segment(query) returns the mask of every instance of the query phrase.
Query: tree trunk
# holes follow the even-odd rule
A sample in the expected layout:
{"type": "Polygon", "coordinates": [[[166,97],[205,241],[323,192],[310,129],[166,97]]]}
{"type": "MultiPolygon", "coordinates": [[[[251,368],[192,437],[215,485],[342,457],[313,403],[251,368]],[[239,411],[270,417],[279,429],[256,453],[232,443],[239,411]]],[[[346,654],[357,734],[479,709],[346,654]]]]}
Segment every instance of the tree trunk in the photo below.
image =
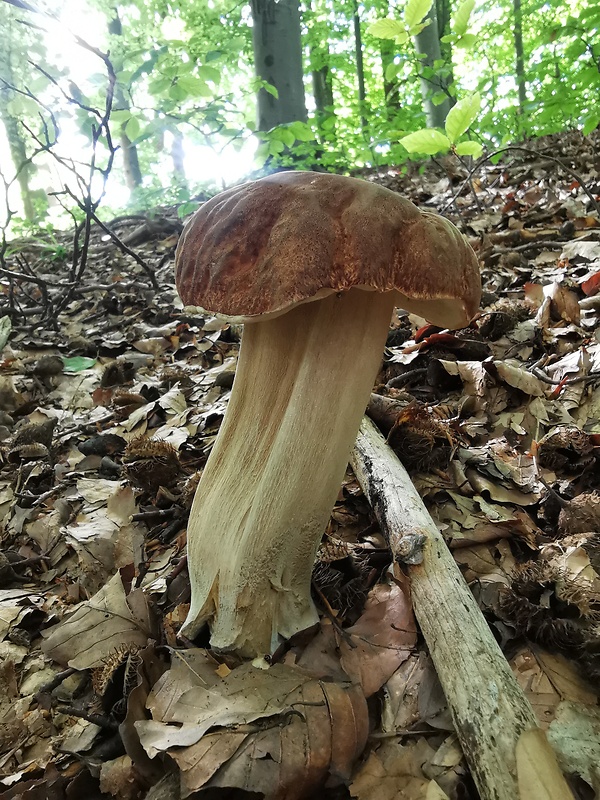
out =
{"type": "Polygon", "coordinates": [[[386,76],[388,67],[393,64],[396,51],[393,40],[383,39],[380,42],[380,52],[385,100],[385,105],[389,115],[399,110],[400,106],[396,83],[394,80],[389,80],[386,76]]]}
{"type": "Polygon", "coordinates": [[[298,120],[307,121],[303,75],[300,16],[298,0],[252,0],[251,5],[253,21],[253,43],[255,70],[258,77],[275,87],[279,96],[275,97],[262,88],[258,91],[257,103],[258,129],[264,131],[285,123],[298,120]]]}
{"type": "Polygon", "coordinates": [[[354,33],[357,79],[360,118],[363,131],[367,128],[366,107],[366,94],[363,55],[362,36],[361,31],[359,9],[357,0],[353,0],[353,25],[354,33]]]}
{"type": "Polygon", "coordinates": [[[524,67],[524,57],[522,31],[522,15],[521,0],[513,0],[514,28],[514,42],[516,62],[516,78],[518,93],[518,111],[519,115],[523,115],[525,109],[526,97],[526,85],[524,67]]]}
{"type": "MultiPolygon", "coordinates": [[[[438,37],[441,38],[451,33],[451,29],[450,25],[451,19],[451,7],[450,0],[436,0],[436,13],[438,29],[438,37]]],[[[446,86],[450,86],[454,82],[453,67],[453,48],[451,42],[440,42],[440,46],[441,54],[449,73],[446,79],[446,86]]],[[[456,102],[456,98],[450,94],[448,100],[451,108],[456,102]]]]}
{"type": "Polygon", "coordinates": [[[16,178],[19,185],[24,217],[29,222],[33,222],[35,215],[32,192],[29,183],[33,165],[27,162],[27,157],[25,141],[20,128],[20,122],[10,114],[7,108],[6,91],[0,88],[0,116],[4,125],[9,146],[11,156],[16,172],[16,178]]]}
{"type": "MultiPolygon", "coordinates": [[[[317,113],[322,116],[327,116],[331,114],[331,107],[334,105],[331,75],[329,68],[326,64],[319,68],[312,70],[312,76],[313,94],[317,113]]],[[[314,48],[311,48],[311,58],[312,58],[314,48]]],[[[323,54],[318,53],[320,61],[323,54]]]]}
{"type": "Polygon", "coordinates": [[[35,215],[32,192],[30,186],[30,180],[34,171],[33,165],[27,161],[26,143],[19,120],[10,113],[9,104],[13,96],[11,87],[15,85],[15,81],[11,58],[11,49],[13,40],[11,36],[11,18],[9,17],[3,24],[5,25],[0,42],[0,118],[4,124],[10,152],[20,190],[24,216],[28,222],[33,222],[35,215]]]}
{"type": "Polygon", "coordinates": [[[428,127],[443,127],[447,115],[450,108],[450,104],[448,99],[436,105],[433,101],[433,96],[440,91],[446,92],[448,83],[444,78],[432,72],[434,68],[434,62],[442,59],[437,20],[435,2],[426,19],[430,20],[430,24],[425,27],[415,38],[415,46],[418,54],[422,54],[421,63],[421,90],[423,101],[423,107],[425,112],[428,127]]]}
{"type": "MultiPolygon", "coordinates": [[[[119,136],[123,160],[123,171],[126,184],[130,192],[142,184],[142,178],[137,149],[125,132],[126,122],[120,126],[119,136]]],[[[122,110],[130,110],[130,105],[121,85],[117,83],[115,90],[115,108],[122,110]]],[[[109,33],[115,36],[122,37],[122,25],[117,9],[113,7],[113,17],[109,23],[109,33]]],[[[122,67],[122,59],[117,52],[111,52],[114,71],[119,72],[122,67]]]]}
{"type": "Polygon", "coordinates": [[[171,156],[173,167],[173,172],[178,181],[185,184],[186,180],[184,160],[183,137],[181,133],[177,130],[172,131],[173,138],[171,148],[171,156]]]}

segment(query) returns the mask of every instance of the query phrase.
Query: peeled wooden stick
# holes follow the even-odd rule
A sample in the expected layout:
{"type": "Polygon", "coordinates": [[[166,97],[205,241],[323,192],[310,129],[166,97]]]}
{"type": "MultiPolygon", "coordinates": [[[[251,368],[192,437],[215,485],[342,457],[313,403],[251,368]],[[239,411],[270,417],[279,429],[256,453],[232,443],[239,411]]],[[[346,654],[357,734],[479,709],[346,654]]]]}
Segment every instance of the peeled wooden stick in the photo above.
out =
{"type": "Polygon", "coordinates": [[[419,534],[425,536],[422,563],[408,566],[414,610],[427,644],[448,703],[460,742],[482,800],[569,800],[572,795],[530,704],[521,690],[441,535],[401,463],[370,419],[364,417],[352,456],[352,465],[359,483],[370,502],[395,557],[407,551],[406,542],[419,534]]]}

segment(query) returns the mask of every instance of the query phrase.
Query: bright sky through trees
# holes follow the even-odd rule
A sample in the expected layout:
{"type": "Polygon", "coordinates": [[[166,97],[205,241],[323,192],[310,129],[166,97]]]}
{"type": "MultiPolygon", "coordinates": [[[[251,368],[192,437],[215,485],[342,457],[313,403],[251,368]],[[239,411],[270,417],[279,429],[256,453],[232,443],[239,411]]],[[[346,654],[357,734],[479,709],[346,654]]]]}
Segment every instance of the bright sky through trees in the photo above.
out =
{"type": "MultiPolygon", "coordinates": [[[[93,90],[94,86],[88,79],[99,71],[99,60],[74,40],[77,35],[87,43],[102,50],[107,51],[106,16],[84,0],[55,0],[46,6],[58,16],[59,24],[47,18],[44,22],[48,29],[42,36],[48,55],[48,61],[62,69],[77,82],[78,87],[84,91],[93,90]]],[[[191,184],[212,185],[217,190],[233,184],[253,169],[253,156],[258,143],[250,137],[239,151],[223,142],[217,143],[218,149],[212,149],[186,138],[184,149],[186,175],[191,184]]],[[[49,155],[40,160],[41,167],[32,182],[32,187],[47,191],[58,190],[69,175],[49,155]]],[[[63,119],[61,123],[60,151],[84,159],[89,142],[78,129],[74,120],[63,119]]],[[[104,202],[110,207],[119,208],[126,206],[131,194],[124,184],[119,169],[115,169],[109,178],[104,202]]],[[[168,156],[171,135],[167,131],[164,152],[156,154],[153,171],[164,185],[168,182],[170,166],[168,156]]],[[[184,34],[185,25],[178,18],[166,18],[160,27],[167,40],[184,34]]],[[[13,164],[4,127],[0,122],[0,165],[13,164]]],[[[10,192],[11,204],[17,208],[22,206],[18,187],[15,183],[10,192]]],[[[60,214],[59,206],[51,206],[49,212],[50,220],[60,214]]],[[[0,192],[0,225],[6,212],[0,192]]],[[[7,172],[14,175],[14,167],[7,172]]]]}

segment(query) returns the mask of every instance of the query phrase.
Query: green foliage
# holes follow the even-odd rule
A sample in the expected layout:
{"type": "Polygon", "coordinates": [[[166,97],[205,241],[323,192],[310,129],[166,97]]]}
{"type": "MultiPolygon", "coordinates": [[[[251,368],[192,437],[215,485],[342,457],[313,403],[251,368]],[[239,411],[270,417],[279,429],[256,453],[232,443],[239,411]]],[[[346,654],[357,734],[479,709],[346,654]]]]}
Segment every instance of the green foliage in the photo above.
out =
{"type": "MultiPolygon", "coordinates": [[[[366,98],[359,102],[352,5],[340,0],[305,0],[301,15],[309,122],[292,122],[262,133],[255,130],[255,95],[261,89],[278,99],[275,87],[256,78],[252,63],[252,33],[248,3],[233,4],[220,0],[129,0],[119,7],[120,33],[114,25],[113,0],[86,0],[102,11],[107,24],[104,45],[118,74],[110,126],[117,145],[124,135],[136,148],[144,183],[131,196],[140,207],[174,202],[180,209],[199,184],[171,171],[168,148],[175,137],[183,138],[183,152],[200,145],[209,147],[208,153],[231,153],[253,140],[258,144],[254,163],[248,163],[248,173],[257,165],[307,167],[344,170],[366,166],[400,165],[410,157],[448,152],[477,158],[484,146],[492,148],[525,136],[535,136],[576,126],[586,135],[600,125],[600,4],[573,0],[568,5],[536,0],[522,0],[525,106],[519,109],[515,67],[513,0],[499,0],[492,5],[476,0],[457,0],[444,15],[440,37],[443,57],[426,66],[414,46],[414,38],[426,25],[433,0],[402,0],[395,10],[388,0],[359,0],[366,98]],[[419,78],[432,82],[442,77],[446,83],[429,97],[435,106],[456,98],[442,129],[426,129],[419,78]],[[316,112],[310,72],[325,74],[331,92],[316,112]]],[[[48,124],[37,99],[53,110],[58,131],[74,126],[90,140],[97,122],[93,109],[103,108],[106,98],[106,74],[76,75],[66,65],[54,65],[44,49],[44,39],[22,26],[29,43],[18,42],[21,58],[12,60],[17,82],[29,92],[11,92],[3,113],[16,115],[34,136],[42,137],[48,124]]],[[[39,220],[48,204],[43,191],[31,194],[39,220]]],[[[100,145],[96,156],[98,165],[107,164],[108,151],[100,145]]],[[[12,34],[6,28],[0,40],[8,51],[12,34]]],[[[118,153],[113,172],[119,180],[120,158],[118,153]]]]}
{"type": "Polygon", "coordinates": [[[408,0],[404,12],[402,21],[390,18],[380,19],[368,26],[367,31],[370,35],[384,39],[393,39],[396,44],[406,44],[412,36],[416,35],[422,31],[428,23],[423,21],[429,12],[434,0],[408,0]]]}
{"type": "Polygon", "coordinates": [[[475,120],[479,112],[481,104],[481,96],[477,93],[458,102],[449,112],[445,124],[446,133],[451,144],[456,144],[458,140],[468,129],[475,120]]]}
{"type": "Polygon", "coordinates": [[[451,150],[458,155],[480,156],[483,148],[480,143],[472,141],[459,142],[460,137],[465,134],[477,117],[481,104],[481,96],[477,93],[463,99],[455,104],[448,114],[445,123],[445,134],[435,129],[425,128],[401,138],[400,142],[409,153],[420,153],[430,155],[447,152],[451,150]]]}
{"type": "Polygon", "coordinates": [[[72,357],[62,357],[64,371],[70,373],[76,373],[93,368],[97,359],[79,356],[72,357]]]}

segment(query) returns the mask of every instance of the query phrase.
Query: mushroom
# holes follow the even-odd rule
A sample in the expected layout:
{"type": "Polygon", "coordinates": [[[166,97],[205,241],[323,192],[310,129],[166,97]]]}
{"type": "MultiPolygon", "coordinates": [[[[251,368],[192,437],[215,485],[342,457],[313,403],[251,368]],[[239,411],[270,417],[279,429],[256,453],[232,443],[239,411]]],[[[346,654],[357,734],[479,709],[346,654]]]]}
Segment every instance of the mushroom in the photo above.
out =
{"type": "Polygon", "coordinates": [[[341,485],[346,466],[380,364],[394,306],[400,306],[446,328],[464,327],[476,313],[481,295],[478,259],[460,232],[444,218],[422,211],[390,190],[363,180],[328,174],[291,172],[276,174],[223,192],[202,205],[185,227],[176,254],[176,283],[183,302],[245,324],[237,369],[227,412],[198,486],[188,523],[188,559],[192,602],[182,632],[191,639],[208,623],[213,647],[251,657],[273,652],[283,640],[314,624],[318,618],[310,593],[312,563],[341,485]]]}

